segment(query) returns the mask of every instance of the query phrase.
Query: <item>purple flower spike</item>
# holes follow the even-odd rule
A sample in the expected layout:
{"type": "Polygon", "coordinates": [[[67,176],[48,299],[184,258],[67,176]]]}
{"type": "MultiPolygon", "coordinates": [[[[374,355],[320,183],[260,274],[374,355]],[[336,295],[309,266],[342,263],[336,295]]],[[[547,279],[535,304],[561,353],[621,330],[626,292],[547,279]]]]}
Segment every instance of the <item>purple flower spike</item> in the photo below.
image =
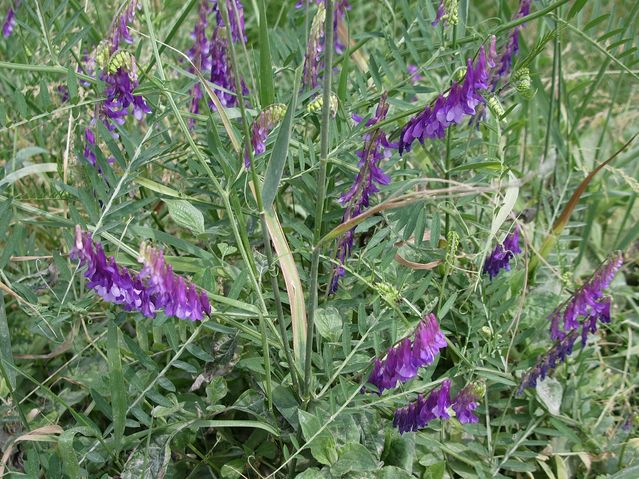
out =
{"type": "Polygon", "coordinates": [[[430,313],[417,326],[413,341],[406,337],[395,346],[389,349],[384,360],[376,359],[371,373],[368,382],[376,386],[380,394],[386,389],[395,388],[398,382],[403,383],[417,376],[418,369],[432,364],[440,349],[446,347],[447,343],[434,314],[430,313]]]}
{"type": "Polygon", "coordinates": [[[478,105],[483,104],[484,100],[479,91],[488,88],[488,75],[486,54],[483,45],[474,64],[468,58],[465,78],[462,83],[454,82],[447,96],[440,95],[432,107],[428,106],[420,113],[410,119],[401,132],[399,147],[400,154],[411,149],[413,143],[416,139],[423,144],[426,138],[443,138],[446,130],[450,125],[462,123],[464,117],[475,115],[478,105]]]}
{"type": "Polygon", "coordinates": [[[211,310],[208,298],[204,292],[198,295],[193,284],[186,284],[183,278],[174,274],[171,265],[167,265],[162,251],[142,244],[140,258],[144,265],[140,273],[140,278],[146,280],[148,290],[157,300],[158,308],[164,308],[166,316],[175,316],[180,319],[199,320],[203,319],[204,314],[210,314],[211,310]]]}
{"type": "MultiPolygon", "coordinates": [[[[278,125],[284,117],[286,110],[286,106],[282,104],[274,104],[263,110],[253,122],[251,134],[251,143],[253,150],[255,156],[262,154],[266,151],[266,141],[270,131],[278,125]]],[[[248,151],[245,151],[245,158],[244,160],[246,169],[250,169],[250,157],[248,151]]]]}
{"type": "Polygon", "coordinates": [[[431,364],[439,351],[447,346],[446,340],[444,335],[440,328],[434,313],[430,313],[418,324],[415,334],[415,339],[413,345],[413,362],[416,367],[422,367],[431,364]]]}
{"type": "Polygon", "coordinates": [[[473,384],[469,384],[465,388],[461,390],[453,400],[452,407],[455,412],[456,417],[461,424],[476,423],[479,421],[478,417],[472,412],[479,406],[479,395],[477,391],[477,387],[473,384]]]}
{"type": "Polygon", "coordinates": [[[138,0],[130,0],[130,2],[121,14],[115,18],[111,26],[109,40],[111,51],[114,52],[119,49],[121,41],[131,44],[133,40],[128,30],[128,25],[133,22],[136,10],[141,9],[141,5],[138,5],[138,0]]]}
{"type": "MultiPolygon", "coordinates": [[[[506,77],[510,73],[515,57],[519,50],[519,34],[524,25],[522,24],[513,28],[509,35],[507,43],[498,60],[497,65],[496,78],[493,79],[493,83],[496,83],[497,79],[506,77]]],[[[525,17],[530,13],[531,0],[521,0],[518,12],[515,14],[514,19],[525,17]]]]}
{"type": "Polygon", "coordinates": [[[84,275],[88,279],[87,286],[92,289],[106,301],[123,306],[126,311],[137,311],[147,317],[154,318],[158,310],[164,308],[166,316],[175,316],[181,319],[201,320],[205,314],[210,314],[211,308],[207,295],[203,292],[198,294],[193,284],[187,284],[183,278],[173,274],[171,266],[165,264],[162,252],[149,247],[142,247],[144,266],[139,274],[130,271],[126,268],[117,264],[114,257],[107,258],[100,242],[94,242],[90,234],[82,231],[78,225],[76,229],[76,237],[74,246],[70,252],[71,259],[77,260],[87,268],[84,275]]]}
{"type": "Polygon", "coordinates": [[[85,143],[84,151],[83,156],[91,165],[96,166],[96,156],[95,154],[96,142],[94,134],[90,128],[86,128],[84,133],[85,143]]]}
{"type": "Polygon", "coordinates": [[[521,395],[526,388],[534,388],[539,380],[543,380],[553,370],[561,363],[565,361],[568,356],[572,353],[575,343],[579,335],[578,331],[574,330],[564,336],[561,340],[557,341],[551,349],[544,355],[539,357],[535,366],[523,375],[517,394],[521,395]]]}
{"type": "MultiPolygon", "coordinates": [[[[221,104],[225,107],[232,107],[237,105],[235,79],[231,65],[228,58],[228,44],[226,30],[227,26],[224,21],[219,5],[219,0],[213,0],[213,9],[217,22],[209,44],[210,64],[210,81],[219,88],[214,88],[221,104]]],[[[226,0],[227,11],[229,16],[231,35],[233,42],[246,42],[246,36],[244,30],[244,21],[243,6],[239,0],[226,0]]],[[[241,80],[243,94],[249,93],[243,80],[241,80]]],[[[210,103],[211,108],[216,109],[215,105],[210,103]]]]}
{"type": "Polygon", "coordinates": [[[324,33],[325,15],[326,15],[324,2],[320,2],[317,11],[313,18],[309,34],[303,70],[303,84],[308,88],[317,88],[319,85],[319,74],[322,64],[322,56],[324,45],[324,33]]]}
{"type": "MultiPolygon", "coordinates": [[[[212,9],[210,0],[203,0],[200,2],[198,19],[192,33],[195,44],[186,52],[193,65],[189,66],[189,72],[193,74],[196,70],[203,71],[210,71],[211,67],[210,44],[206,32],[208,25],[208,15],[211,13],[212,9]]],[[[191,99],[190,112],[198,115],[200,102],[203,97],[203,93],[199,81],[193,87],[191,91],[191,99]]],[[[194,119],[189,119],[189,126],[191,129],[194,125],[194,119]]]]}
{"type": "Polygon", "coordinates": [[[543,380],[556,365],[565,360],[567,356],[571,354],[576,341],[580,336],[582,348],[586,345],[589,334],[596,334],[598,322],[609,323],[611,319],[611,298],[604,295],[604,290],[608,288],[616,274],[623,264],[623,254],[617,251],[599,267],[588,281],[581,287],[566,301],[553,310],[549,316],[551,337],[555,340],[555,345],[549,350],[547,354],[539,358],[536,365],[523,376],[518,392],[520,395],[526,387],[535,387],[539,379],[543,380]]]}
{"type": "Polygon", "coordinates": [[[520,241],[520,234],[518,226],[516,224],[513,232],[506,236],[502,246],[502,244],[498,244],[484,263],[483,272],[488,273],[491,280],[498,275],[501,270],[510,271],[510,261],[515,254],[521,254],[521,249],[519,245],[520,241]]]}
{"type": "MultiPolygon", "coordinates": [[[[379,191],[378,185],[386,185],[390,183],[390,179],[382,169],[381,162],[392,154],[390,150],[396,146],[388,142],[386,135],[380,128],[374,128],[364,134],[364,144],[362,149],[355,153],[361,159],[358,163],[359,171],[350,189],[340,197],[339,202],[346,207],[342,220],[343,223],[360,214],[369,206],[370,198],[373,194],[379,191]]],[[[343,266],[350,255],[353,247],[354,228],[341,235],[338,241],[337,259],[340,263],[333,271],[330,287],[330,294],[334,294],[338,288],[339,279],[344,276],[345,271],[343,266]]],[[[381,97],[374,116],[366,122],[366,127],[370,128],[385,119],[388,112],[387,94],[385,92],[381,97]]]]}
{"type": "Polygon", "coordinates": [[[562,339],[566,333],[582,326],[582,343],[585,344],[588,333],[596,332],[597,321],[605,323],[610,322],[610,315],[611,301],[609,297],[604,296],[604,290],[608,288],[614,277],[623,264],[623,254],[615,253],[599,267],[588,281],[576,291],[572,296],[553,311],[549,317],[551,337],[555,340],[562,339]],[[578,321],[580,317],[585,318],[582,322],[578,321]]]}
{"type": "Polygon", "coordinates": [[[7,10],[2,30],[4,38],[8,38],[12,33],[16,25],[15,10],[11,5],[7,10]]]}
{"type": "Polygon", "coordinates": [[[440,387],[430,392],[426,399],[420,394],[415,402],[410,403],[408,406],[397,409],[394,416],[393,426],[398,428],[400,433],[415,431],[422,429],[431,421],[437,419],[450,419],[449,408],[451,407],[450,392],[451,381],[446,378],[440,387]]]}
{"type": "Polygon", "coordinates": [[[90,234],[81,231],[78,225],[76,229],[76,237],[75,244],[70,253],[70,258],[79,261],[81,266],[87,266],[84,276],[88,279],[87,286],[92,289],[106,301],[121,305],[128,311],[135,310],[142,312],[146,317],[155,317],[155,305],[152,298],[137,275],[131,273],[126,267],[122,267],[117,264],[114,257],[107,258],[100,243],[94,243],[90,234]]]}

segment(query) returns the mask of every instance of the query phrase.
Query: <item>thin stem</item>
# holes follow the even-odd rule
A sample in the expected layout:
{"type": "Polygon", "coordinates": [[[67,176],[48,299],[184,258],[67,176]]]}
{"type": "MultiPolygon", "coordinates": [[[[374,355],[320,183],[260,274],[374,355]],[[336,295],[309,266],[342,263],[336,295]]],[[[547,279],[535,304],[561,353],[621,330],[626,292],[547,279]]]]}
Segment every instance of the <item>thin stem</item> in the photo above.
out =
{"type": "Polygon", "coordinates": [[[317,308],[318,286],[318,274],[321,246],[318,244],[321,238],[323,211],[326,191],[326,177],[327,161],[330,135],[330,104],[333,48],[333,0],[326,0],[325,5],[326,12],[325,23],[325,33],[323,99],[320,136],[320,153],[317,186],[319,188],[314,221],[314,247],[312,257],[310,281],[310,296],[309,315],[307,325],[307,333],[306,352],[304,366],[304,396],[308,397],[312,375],[311,360],[312,356],[315,313],[317,308]]]}
{"type": "MultiPolygon", "coordinates": [[[[299,383],[293,357],[291,352],[284,320],[284,316],[276,270],[261,193],[261,183],[255,167],[252,148],[249,143],[251,135],[242,89],[236,52],[232,36],[232,28],[227,28],[227,37],[230,50],[232,67],[238,103],[242,120],[242,125],[245,138],[245,151],[248,156],[253,187],[257,206],[259,213],[260,223],[268,266],[268,273],[271,283],[276,309],[277,321],[281,338],[294,387],[299,391],[299,383]]],[[[226,25],[230,26],[228,12],[225,2],[219,2],[226,25]]],[[[266,362],[270,363],[268,347],[264,353],[266,362]]],[[[239,160],[243,161],[243,151],[239,150],[239,160]]],[[[270,385],[270,373],[267,378],[267,385],[270,385]]]]}

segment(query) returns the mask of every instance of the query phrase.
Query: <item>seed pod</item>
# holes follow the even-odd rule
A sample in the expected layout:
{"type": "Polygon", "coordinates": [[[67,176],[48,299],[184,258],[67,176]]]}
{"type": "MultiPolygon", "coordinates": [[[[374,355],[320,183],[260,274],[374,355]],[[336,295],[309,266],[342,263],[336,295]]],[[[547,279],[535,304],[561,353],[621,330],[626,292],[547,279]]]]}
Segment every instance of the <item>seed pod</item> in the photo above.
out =
{"type": "Polygon", "coordinates": [[[490,94],[486,99],[488,107],[491,111],[497,118],[501,118],[504,115],[505,111],[500,101],[496,95],[490,94]]]}
{"type": "Polygon", "coordinates": [[[118,50],[112,54],[108,61],[108,65],[107,69],[110,74],[115,74],[118,69],[123,68],[130,72],[132,63],[132,58],[129,52],[121,50],[118,50]]]}
{"type": "MultiPolygon", "coordinates": [[[[310,113],[319,113],[323,106],[323,95],[319,94],[307,105],[307,111],[310,113]]],[[[330,112],[332,117],[336,116],[339,103],[338,97],[331,91],[329,105],[330,112]]]]}

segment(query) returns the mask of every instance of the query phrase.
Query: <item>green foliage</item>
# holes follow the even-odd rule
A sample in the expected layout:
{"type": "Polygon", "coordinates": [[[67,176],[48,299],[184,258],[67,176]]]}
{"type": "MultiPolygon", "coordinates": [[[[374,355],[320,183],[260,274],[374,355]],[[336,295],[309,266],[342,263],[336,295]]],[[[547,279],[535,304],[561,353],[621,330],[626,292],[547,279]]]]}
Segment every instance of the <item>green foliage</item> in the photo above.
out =
{"type": "MultiPolygon", "coordinates": [[[[360,479],[536,477],[638,477],[639,443],[636,437],[639,252],[637,109],[639,1],[535,1],[527,18],[514,18],[518,1],[459,2],[457,25],[431,25],[439,2],[352,0],[336,33],[344,48],[333,50],[331,91],[300,86],[309,29],[318,4],[261,0],[244,3],[247,40],[226,53],[247,87],[241,106],[223,108],[209,72],[193,68],[188,56],[200,1],[140,1],[129,31],[134,41],[105,59],[108,72],[137,63],[138,87],[153,113],[107,127],[96,114],[105,98],[105,84],[82,55],[94,55],[128,2],[40,1],[15,3],[17,24],[11,36],[0,38],[0,406],[2,418],[0,475],[8,477],[237,478],[360,479]],[[380,165],[390,178],[359,216],[344,225],[341,199],[362,169],[357,153],[374,131],[367,124],[385,91],[391,108],[379,127],[396,143],[406,122],[467,74],[465,64],[494,33],[501,49],[518,25],[520,48],[508,76],[484,98],[495,107],[472,122],[450,127],[446,139],[430,139],[402,156],[393,148],[380,165]],[[138,272],[140,243],[161,247],[172,270],[208,294],[214,311],[202,322],[181,321],[160,312],[152,319],[104,301],[88,287],[84,272],[70,256],[76,224],[90,231],[119,264],[138,272]],[[614,250],[623,250],[626,263],[607,292],[613,297],[612,319],[537,387],[516,396],[521,377],[551,345],[547,317],[614,250]],[[378,396],[367,382],[373,360],[413,332],[421,316],[435,312],[449,345],[415,378],[378,396]],[[392,425],[394,411],[433,389],[447,377],[455,394],[470,382],[486,389],[476,411],[480,422],[434,421],[418,432],[400,435],[392,425]],[[287,103],[286,115],[265,140],[265,153],[253,156],[254,171],[243,168],[253,122],[261,110],[277,102],[287,103]],[[515,223],[521,228],[523,252],[491,282],[481,270],[486,259],[515,223]],[[336,294],[328,294],[336,259],[336,239],[353,228],[354,243],[336,294]],[[96,135],[96,167],[84,160],[86,127],[96,135]],[[190,108],[196,84],[203,94],[197,113],[190,108]]],[[[210,39],[215,15],[208,13],[210,39]]]]}

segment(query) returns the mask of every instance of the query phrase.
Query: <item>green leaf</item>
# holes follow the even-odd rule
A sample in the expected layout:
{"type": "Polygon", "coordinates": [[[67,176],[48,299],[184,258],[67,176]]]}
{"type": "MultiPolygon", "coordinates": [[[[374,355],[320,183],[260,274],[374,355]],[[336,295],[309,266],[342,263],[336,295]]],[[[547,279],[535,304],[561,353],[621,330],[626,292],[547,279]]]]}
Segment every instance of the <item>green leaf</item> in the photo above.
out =
{"type": "Polygon", "coordinates": [[[537,383],[536,388],[537,394],[540,400],[546,407],[550,413],[556,416],[559,415],[563,394],[563,388],[560,382],[553,378],[549,377],[537,383]]]}
{"type": "Polygon", "coordinates": [[[302,70],[300,66],[296,71],[293,85],[291,98],[284,118],[270,156],[265,176],[263,187],[261,194],[264,208],[271,211],[278,190],[283,171],[286,161],[297,101],[297,91],[298,93],[302,70]]]}
{"type": "Polygon", "coordinates": [[[109,380],[111,392],[111,401],[113,425],[114,445],[117,451],[121,448],[122,441],[125,427],[127,406],[126,401],[126,394],[123,374],[122,369],[117,325],[112,321],[109,321],[107,339],[107,355],[109,370],[109,380]]]}
{"type": "Polygon", "coordinates": [[[351,472],[362,472],[375,471],[379,469],[379,464],[368,449],[362,445],[357,443],[351,443],[344,446],[340,451],[338,460],[331,468],[331,473],[337,476],[341,476],[351,472]]]}
{"type": "Polygon", "coordinates": [[[42,164],[37,164],[26,166],[14,172],[7,175],[0,180],[0,187],[7,184],[11,184],[27,176],[35,174],[39,174],[55,172],[57,171],[57,163],[44,163],[42,164]]]}
{"type": "Polygon", "coordinates": [[[170,215],[177,224],[186,228],[197,234],[201,234],[205,231],[203,215],[200,210],[187,201],[185,200],[165,200],[163,201],[168,205],[170,215]]]}
{"type": "Polygon", "coordinates": [[[259,38],[260,60],[260,100],[262,109],[274,103],[275,99],[273,81],[273,75],[269,36],[268,29],[265,0],[259,0],[258,6],[259,8],[259,38]]]}
{"type": "Polygon", "coordinates": [[[11,343],[11,337],[7,321],[4,298],[4,294],[0,289],[0,359],[3,363],[4,369],[7,375],[10,387],[15,390],[16,386],[16,380],[11,343]]]}
{"type": "Polygon", "coordinates": [[[169,438],[171,436],[165,435],[153,437],[148,447],[139,447],[131,454],[121,473],[121,479],[162,479],[165,477],[169,463],[171,459],[171,452],[169,438]]]}
{"type": "Polygon", "coordinates": [[[576,0],[569,11],[567,16],[567,20],[569,20],[579,13],[583,8],[588,0],[576,0]]]}
{"type": "Polygon", "coordinates": [[[510,184],[507,188],[504,197],[503,203],[497,214],[493,219],[488,240],[489,243],[505,221],[513,209],[519,194],[519,187],[517,183],[517,179],[512,172],[509,172],[509,180],[510,184]]]}
{"type": "Polygon", "coordinates": [[[317,308],[315,319],[315,324],[319,333],[322,337],[331,341],[336,342],[340,337],[342,333],[342,318],[338,310],[334,307],[331,306],[326,308],[317,308]]]}
{"type": "Polygon", "coordinates": [[[376,479],[411,479],[414,477],[405,470],[395,466],[387,466],[378,471],[375,476],[376,479]]]}
{"type": "Polygon", "coordinates": [[[244,476],[243,472],[247,464],[245,460],[240,458],[238,458],[230,461],[223,465],[220,471],[221,477],[225,479],[238,479],[244,476]]]}
{"type": "Polygon", "coordinates": [[[311,454],[320,464],[329,465],[335,463],[338,457],[335,440],[331,432],[325,429],[318,433],[323,425],[316,416],[300,409],[298,414],[304,438],[307,442],[311,440],[310,445],[311,454]]]}
{"type": "Polygon", "coordinates": [[[309,468],[299,474],[295,476],[295,479],[329,479],[332,477],[324,470],[320,470],[316,468],[309,468]]]}

